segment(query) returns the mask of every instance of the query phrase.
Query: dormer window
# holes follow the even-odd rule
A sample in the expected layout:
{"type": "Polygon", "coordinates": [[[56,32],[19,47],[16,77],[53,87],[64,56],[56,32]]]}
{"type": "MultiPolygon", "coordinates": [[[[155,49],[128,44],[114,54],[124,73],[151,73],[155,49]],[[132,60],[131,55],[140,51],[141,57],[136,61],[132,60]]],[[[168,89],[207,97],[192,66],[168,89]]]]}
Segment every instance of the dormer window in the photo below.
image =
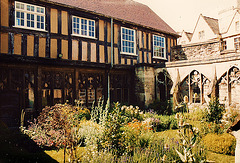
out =
{"type": "Polygon", "coordinates": [[[95,38],[95,21],[90,19],[87,19],[79,17],[73,16],[72,21],[72,34],[78,36],[93,38],[95,38]]]}
{"type": "Polygon", "coordinates": [[[205,35],[204,31],[200,31],[199,34],[199,39],[204,39],[205,35]]]}
{"type": "Polygon", "coordinates": [[[45,30],[45,8],[40,6],[15,1],[15,27],[22,28],[38,30],[45,30]]]}

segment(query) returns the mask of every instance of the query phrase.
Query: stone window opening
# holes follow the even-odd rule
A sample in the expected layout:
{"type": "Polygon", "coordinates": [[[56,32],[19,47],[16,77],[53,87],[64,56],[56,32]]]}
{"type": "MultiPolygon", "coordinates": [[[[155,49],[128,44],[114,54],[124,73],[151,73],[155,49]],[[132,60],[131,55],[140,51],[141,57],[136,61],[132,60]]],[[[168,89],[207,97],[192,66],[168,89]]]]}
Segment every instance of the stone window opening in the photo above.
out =
{"type": "Polygon", "coordinates": [[[160,101],[165,101],[170,99],[171,98],[170,91],[173,85],[173,83],[170,76],[167,71],[162,71],[164,72],[159,72],[157,76],[156,77],[156,83],[157,89],[156,87],[158,94],[157,92],[156,98],[162,100],[160,101]]]}
{"type": "Polygon", "coordinates": [[[232,105],[236,105],[240,106],[239,98],[240,86],[240,71],[238,67],[233,66],[232,68],[231,68],[226,72],[222,75],[218,81],[218,87],[219,101],[220,103],[225,105],[226,106],[232,105]]]}
{"type": "Polygon", "coordinates": [[[184,96],[187,96],[189,100],[189,103],[197,103],[201,104],[205,103],[208,97],[208,90],[210,86],[210,80],[207,78],[201,73],[200,73],[196,70],[195,70],[185,77],[185,79],[181,82],[180,86],[180,90],[182,98],[182,100],[184,96]]]}

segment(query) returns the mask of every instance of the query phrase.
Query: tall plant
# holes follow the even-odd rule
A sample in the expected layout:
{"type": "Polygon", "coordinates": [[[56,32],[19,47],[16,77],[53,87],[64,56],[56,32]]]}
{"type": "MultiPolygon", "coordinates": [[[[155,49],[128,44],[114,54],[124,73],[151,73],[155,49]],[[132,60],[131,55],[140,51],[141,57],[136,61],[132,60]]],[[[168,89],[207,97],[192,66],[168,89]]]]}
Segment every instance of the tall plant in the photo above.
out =
{"type": "Polygon", "coordinates": [[[223,106],[220,105],[218,98],[214,97],[212,97],[208,105],[208,112],[206,117],[207,121],[217,123],[215,124],[219,124],[221,119],[222,119],[223,114],[225,110],[223,106]]]}
{"type": "Polygon", "coordinates": [[[194,148],[198,148],[199,146],[200,141],[199,130],[191,125],[184,122],[184,118],[182,114],[178,113],[176,116],[179,122],[179,129],[178,134],[180,139],[180,143],[179,143],[182,149],[181,151],[175,149],[180,158],[182,162],[205,162],[206,160],[202,149],[197,149],[197,152],[194,151],[194,148]]]}

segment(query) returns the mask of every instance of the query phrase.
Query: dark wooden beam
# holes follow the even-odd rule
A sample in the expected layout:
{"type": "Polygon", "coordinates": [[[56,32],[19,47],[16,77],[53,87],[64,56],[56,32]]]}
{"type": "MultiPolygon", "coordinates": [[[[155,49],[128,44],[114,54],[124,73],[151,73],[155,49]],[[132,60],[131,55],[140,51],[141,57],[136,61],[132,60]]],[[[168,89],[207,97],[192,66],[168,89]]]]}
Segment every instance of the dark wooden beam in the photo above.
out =
{"type": "Polygon", "coordinates": [[[104,47],[105,59],[105,63],[108,63],[108,54],[107,41],[107,21],[104,21],[104,47]]]}
{"type": "Polygon", "coordinates": [[[91,43],[89,42],[87,42],[87,61],[90,62],[91,62],[91,43]]]}
{"type": "Polygon", "coordinates": [[[82,41],[80,39],[78,42],[78,49],[79,47],[78,51],[79,55],[78,53],[78,60],[81,61],[82,61],[82,41]]]}
{"type": "Polygon", "coordinates": [[[95,32],[97,40],[96,47],[96,62],[99,63],[100,61],[99,45],[99,20],[96,20],[95,23],[95,32]]]}
{"type": "Polygon", "coordinates": [[[39,56],[39,36],[38,35],[34,35],[34,56],[37,57],[39,56]]]}
{"type": "Polygon", "coordinates": [[[68,12],[68,59],[71,60],[72,60],[72,13],[70,12],[68,12]]]}

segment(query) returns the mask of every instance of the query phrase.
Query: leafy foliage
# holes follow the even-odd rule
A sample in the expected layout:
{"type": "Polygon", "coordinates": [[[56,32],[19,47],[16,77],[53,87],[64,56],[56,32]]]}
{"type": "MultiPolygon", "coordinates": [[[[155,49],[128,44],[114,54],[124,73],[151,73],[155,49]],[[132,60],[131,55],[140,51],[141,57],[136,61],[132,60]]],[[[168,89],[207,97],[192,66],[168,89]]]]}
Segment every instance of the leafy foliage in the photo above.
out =
{"type": "Polygon", "coordinates": [[[30,122],[28,129],[23,129],[23,132],[26,134],[39,145],[42,146],[52,147],[59,150],[61,148],[67,149],[66,151],[70,156],[70,160],[73,160],[72,161],[76,159],[76,153],[75,151],[77,146],[81,144],[81,138],[79,132],[80,126],[80,122],[79,113],[81,109],[81,108],[72,106],[67,104],[61,105],[63,104],[56,104],[55,106],[49,107],[48,106],[44,108],[38,117],[38,118],[33,121],[35,122],[30,122]]]}
{"type": "Polygon", "coordinates": [[[225,110],[223,106],[220,105],[219,101],[216,97],[212,97],[209,103],[208,108],[208,112],[206,117],[208,122],[213,122],[219,124],[221,119],[222,119],[223,114],[225,110]]]}
{"type": "Polygon", "coordinates": [[[171,115],[173,113],[172,108],[172,104],[170,100],[160,101],[162,100],[155,100],[153,103],[149,104],[148,109],[151,110],[155,111],[157,114],[166,115],[171,115]]]}
{"type": "Polygon", "coordinates": [[[176,120],[174,115],[160,115],[153,113],[149,113],[145,114],[146,116],[146,117],[144,121],[148,123],[152,126],[153,130],[157,132],[166,130],[171,129],[177,129],[178,127],[177,120],[176,120]]]}

